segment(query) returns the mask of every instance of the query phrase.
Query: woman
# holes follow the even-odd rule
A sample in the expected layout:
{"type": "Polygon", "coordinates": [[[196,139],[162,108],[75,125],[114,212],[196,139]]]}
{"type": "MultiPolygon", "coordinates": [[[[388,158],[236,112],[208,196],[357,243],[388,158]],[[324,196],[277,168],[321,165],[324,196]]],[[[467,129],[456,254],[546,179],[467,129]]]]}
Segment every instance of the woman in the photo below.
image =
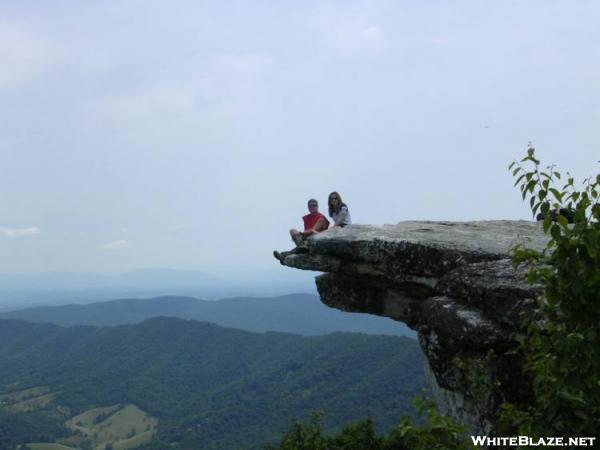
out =
{"type": "Polygon", "coordinates": [[[351,224],[351,217],[347,205],[343,203],[343,202],[339,193],[335,191],[329,194],[328,201],[328,212],[334,223],[333,223],[332,227],[344,227],[351,224]]]}

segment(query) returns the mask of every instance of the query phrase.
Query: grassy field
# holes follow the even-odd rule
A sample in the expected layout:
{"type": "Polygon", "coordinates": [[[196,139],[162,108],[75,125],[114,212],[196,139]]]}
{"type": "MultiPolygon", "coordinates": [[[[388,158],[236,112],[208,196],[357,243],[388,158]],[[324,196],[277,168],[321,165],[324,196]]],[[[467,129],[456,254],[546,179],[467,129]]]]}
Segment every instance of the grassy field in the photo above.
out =
{"type": "Polygon", "coordinates": [[[106,407],[90,409],[68,420],[65,424],[68,429],[85,431],[96,423],[99,423],[105,419],[97,420],[103,416],[108,417],[120,409],[121,409],[121,405],[117,405],[106,407]]]}
{"type": "Polygon", "coordinates": [[[37,387],[29,388],[0,395],[0,406],[7,407],[15,411],[23,412],[37,410],[45,407],[51,403],[56,397],[56,392],[50,392],[50,388],[47,386],[39,386],[37,387]]]}
{"type": "MultiPolygon", "coordinates": [[[[114,450],[127,450],[138,446],[151,440],[157,430],[158,421],[133,404],[119,405],[90,409],[66,421],[65,425],[73,434],[69,437],[61,440],[57,443],[28,443],[29,447],[33,450],[76,450],[83,447],[91,448],[95,450],[104,450],[108,443],[112,444],[114,450]]],[[[37,386],[0,395],[0,406],[16,411],[30,411],[45,408],[55,399],[57,392],[52,392],[48,386],[37,386]]]]}
{"type": "Polygon", "coordinates": [[[50,388],[47,386],[39,386],[21,390],[15,391],[8,393],[0,395],[0,400],[5,401],[11,403],[18,403],[30,399],[44,395],[50,392],[50,388]]]}
{"type": "Polygon", "coordinates": [[[46,394],[24,400],[14,404],[12,407],[15,411],[30,411],[43,408],[52,402],[56,398],[56,393],[50,393],[46,394]]]}
{"type": "Polygon", "coordinates": [[[114,450],[124,450],[131,449],[150,441],[155,433],[155,430],[145,432],[141,433],[131,438],[116,442],[112,445],[114,450]]]}
{"type": "Polygon", "coordinates": [[[80,446],[85,439],[90,442],[94,450],[104,450],[106,444],[111,443],[115,450],[124,450],[136,447],[150,440],[156,432],[158,420],[150,416],[136,406],[131,404],[126,406],[117,405],[89,410],[68,420],[65,425],[73,432],[74,436],[63,441],[66,445],[80,446]]]}

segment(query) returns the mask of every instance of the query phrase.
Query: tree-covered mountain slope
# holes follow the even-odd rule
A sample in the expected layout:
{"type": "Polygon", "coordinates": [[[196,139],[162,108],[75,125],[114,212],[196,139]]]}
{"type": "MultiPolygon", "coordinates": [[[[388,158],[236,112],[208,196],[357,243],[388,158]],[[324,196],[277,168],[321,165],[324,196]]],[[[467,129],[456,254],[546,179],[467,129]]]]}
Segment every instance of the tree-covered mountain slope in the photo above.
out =
{"type": "Polygon", "coordinates": [[[56,416],[57,407],[69,418],[90,408],[132,403],[159,420],[158,435],[162,442],[178,443],[179,448],[234,448],[255,447],[278,438],[294,419],[307,418],[313,410],[325,412],[325,425],[330,428],[370,415],[383,429],[393,425],[403,413],[411,412],[411,399],[423,386],[422,355],[416,341],[408,338],[345,333],[308,337],[274,332],[256,333],[221,327],[208,323],[170,318],[154,318],[138,324],[102,328],[83,326],[65,328],[48,324],[34,324],[11,320],[0,320],[0,384],[6,392],[37,386],[47,386],[54,396],[52,402],[40,409],[56,416]]]}

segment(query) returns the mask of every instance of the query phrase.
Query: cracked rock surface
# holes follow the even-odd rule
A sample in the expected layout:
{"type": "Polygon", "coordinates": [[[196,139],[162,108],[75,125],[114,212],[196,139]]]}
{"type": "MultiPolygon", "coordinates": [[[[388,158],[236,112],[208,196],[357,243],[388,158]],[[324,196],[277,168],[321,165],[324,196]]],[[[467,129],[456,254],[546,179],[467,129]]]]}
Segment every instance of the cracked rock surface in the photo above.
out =
{"type": "Polygon", "coordinates": [[[519,360],[505,353],[515,345],[512,336],[523,314],[530,314],[534,300],[541,291],[539,286],[531,286],[526,282],[524,269],[514,269],[511,259],[511,248],[518,243],[541,251],[548,242],[539,224],[530,221],[504,221],[447,222],[413,221],[383,226],[357,225],[333,229],[307,239],[307,252],[288,255],[280,263],[293,268],[326,272],[315,279],[322,300],[326,305],[346,311],[376,314],[404,322],[418,333],[420,343],[429,363],[427,368],[433,393],[443,411],[451,414],[461,421],[474,433],[487,433],[496,416],[499,403],[526,395],[519,360]]]}

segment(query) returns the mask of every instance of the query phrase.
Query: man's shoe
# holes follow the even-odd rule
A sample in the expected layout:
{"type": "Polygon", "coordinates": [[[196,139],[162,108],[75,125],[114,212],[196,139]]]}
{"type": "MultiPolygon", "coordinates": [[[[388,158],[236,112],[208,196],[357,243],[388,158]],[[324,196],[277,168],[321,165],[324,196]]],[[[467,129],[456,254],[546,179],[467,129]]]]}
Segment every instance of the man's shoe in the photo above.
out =
{"type": "Polygon", "coordinates": [[[280,261],[283,261],[283,257],[284,258],[279,251],[275,250],[273,252],[273,256],[280,261]]]}

